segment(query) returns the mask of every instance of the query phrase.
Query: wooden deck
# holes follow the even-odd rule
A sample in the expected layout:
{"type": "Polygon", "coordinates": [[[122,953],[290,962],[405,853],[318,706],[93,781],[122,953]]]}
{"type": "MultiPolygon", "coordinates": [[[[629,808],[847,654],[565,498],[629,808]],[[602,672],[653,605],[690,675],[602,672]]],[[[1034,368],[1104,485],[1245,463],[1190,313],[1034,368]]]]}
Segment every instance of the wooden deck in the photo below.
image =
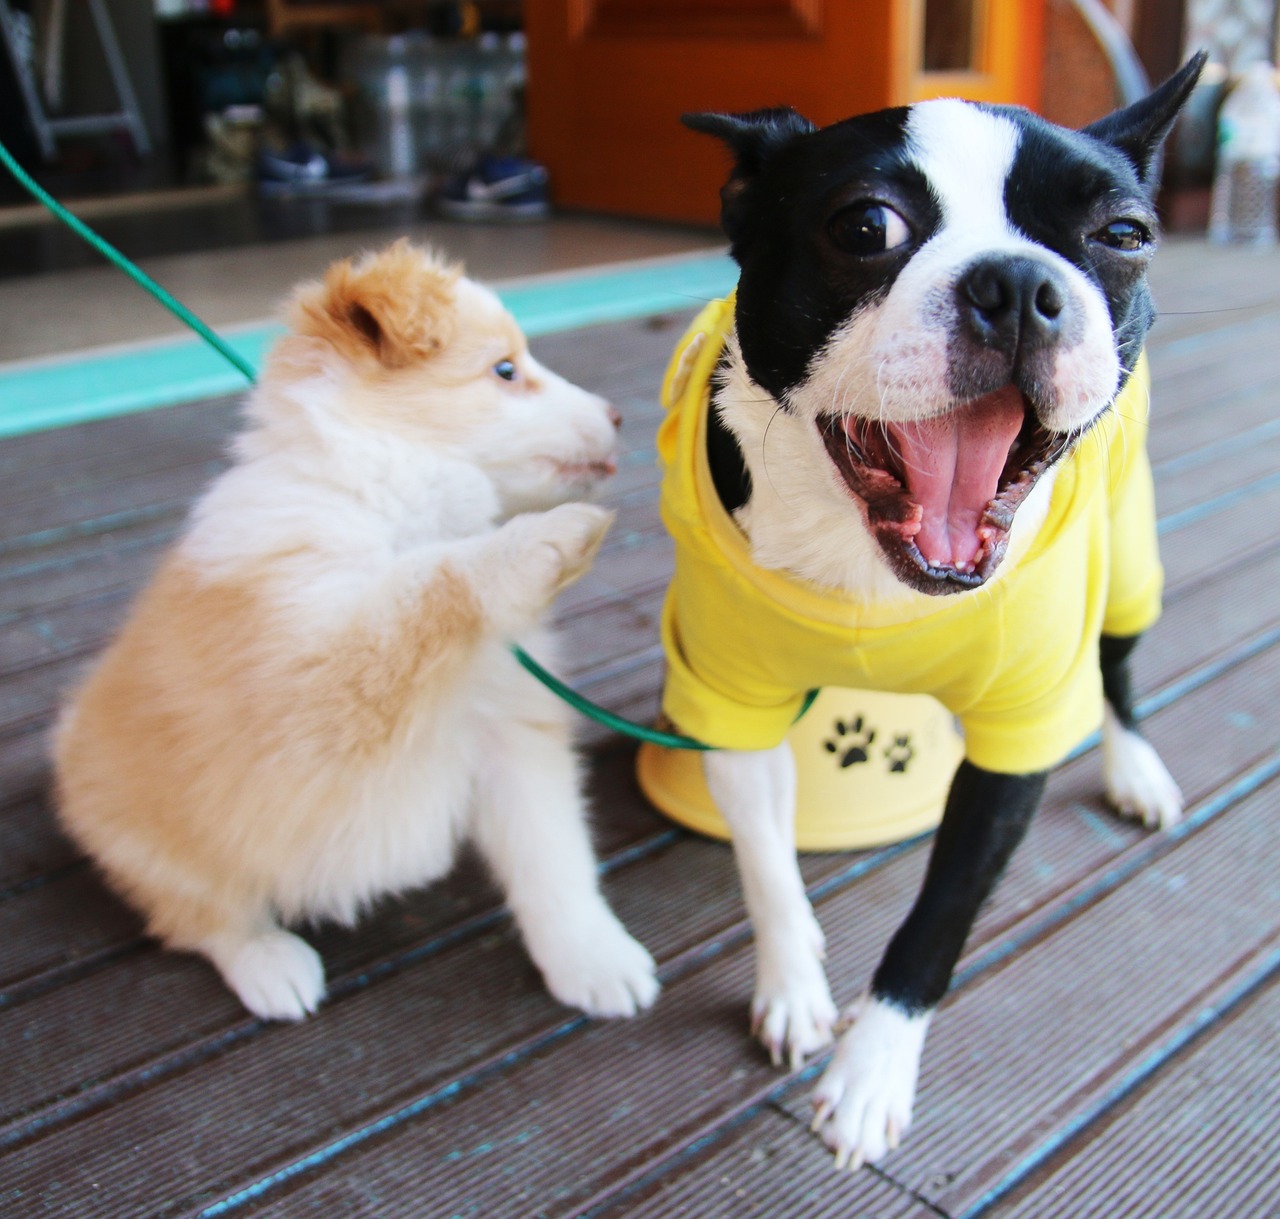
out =
{"type": "MultiPolygon", "coordinates": [[[[1092,752],[1064,766],[995,900],[982,916],[926,1050],[916,1128],[880,1169],[840,1174],[806,1128],[812,1066],[797,1077],[773,1070],[745,1035],[753,950],[728,849],[672,829],[635,792],[631,749],[588,729],[600,849],[610,901],[660,962],[665,990],[655,1010],[632,1022],[593,1023],[554,1003],[545,993],[480,868],[467,861],[448,882],[384,907],[355,931],[319,933],[332,993],[318,1016],[297,1027],[249,1019],[202,961],[159,952],[55,829],[46,800],[45,734],[58,695],[106,637],[219,459],[235,410],[226,401],[179,408],[0,443],[0,1214],[24,1215],[621,1216],[1135,1216],[1280,1216],[1280,411],[1280,255],[1171,243],[1158,261],[1153,448],[1168,578],[1166,615],[1137,654],[1145,726],[1188,795],[1190,820],[1176,835],[1147,835],[1104,811],[1092,752]]],[[[620,518],[595,568],[561,603],[574,684],[623,714],[652,716],[660,674],[656,616],[671,555],[658,519],[652,442],[659,375],[682,318],[598,328],[537,343],[544,360],[621,404],[630,448],[611,494],[620,518]]],[[[857,854],[807,856],[803,867],[829,941],[836,1000],[853,999],[915,891],[927,843],[857,854]]]]}

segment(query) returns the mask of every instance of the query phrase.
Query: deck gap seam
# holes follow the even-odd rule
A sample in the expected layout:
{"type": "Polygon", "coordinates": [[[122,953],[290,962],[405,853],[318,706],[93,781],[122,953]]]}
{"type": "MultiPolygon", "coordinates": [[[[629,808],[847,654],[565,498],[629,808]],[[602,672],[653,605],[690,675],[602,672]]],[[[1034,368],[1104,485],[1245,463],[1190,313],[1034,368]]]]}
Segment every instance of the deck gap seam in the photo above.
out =
{"type": "Polygon", "coordinates": [[[1261,957],[1261,963],[1242,969],[1235,983],[1227,986],[1219,999],[1204,1004],[1191,1020],[1178,1027],[1098,1098],[1046,1139],[955,1219],[977,1219],[1011,1192],[1034,1172],[1082,1135],[1086,1130],[1160,1072],[1165,1065],[1194,1044],[1260,990],[1280,976],[1280,937],[1272,936],[1270,950],[1259,949],[1254,958],[1261,957]]]}

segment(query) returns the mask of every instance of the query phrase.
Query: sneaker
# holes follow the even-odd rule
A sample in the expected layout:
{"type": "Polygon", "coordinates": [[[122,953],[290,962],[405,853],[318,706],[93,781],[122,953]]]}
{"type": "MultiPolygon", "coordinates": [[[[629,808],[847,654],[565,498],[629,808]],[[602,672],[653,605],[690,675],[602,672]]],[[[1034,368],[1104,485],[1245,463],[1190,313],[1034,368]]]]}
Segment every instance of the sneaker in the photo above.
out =
{"type": "Polygon", "coordinates": [[[439,210],[447,217],[464,220],[539,219],[549,215],[548,173],[545,167],[533,161],[518,157],[484,157],[470,173],[453,177],[442,186],[438,200],[439,210]]]}
{"type": "Polygon", "coordinates": [[[264,149],[259,153],[257,167],[259,189],[265,194],[319,193],[336,185],[364,181],[369,175],[369,166],[357,163],[345,162],[339,158],[325,155],[307,143],[297,143],[282,151],[264,149]]]}

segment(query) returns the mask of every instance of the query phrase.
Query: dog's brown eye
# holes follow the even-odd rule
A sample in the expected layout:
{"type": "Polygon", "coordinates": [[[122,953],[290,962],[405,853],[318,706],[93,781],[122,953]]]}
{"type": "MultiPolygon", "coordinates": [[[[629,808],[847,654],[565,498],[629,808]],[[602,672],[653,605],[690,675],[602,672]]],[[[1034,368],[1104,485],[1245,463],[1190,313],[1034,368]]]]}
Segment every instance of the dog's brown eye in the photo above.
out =
{"type": "Polygon", "coordinates": [[[1125,252],[1131,252],[1141,249],[1150,241],[1150,234],[1141,224],[1127,219],[1109,223],[1093,234],[1095,240],[1113,249],[1125,252]]]}
{"type": "Polygon", "coordinates": [[[829,222],[828,230],[832,240],[841,250],[860,256],[868,256],[889,251],[905,244],[910,238],[910,230],[906,222],[893,208],[881,203],[864,201],[845,208],[835,214],[829,222]]]}
{"type": "Polygon", "coordinates": [[[517,374],[517,368],[513,361],[505,359],[500,361],[493,367],[493,371],[497,376],[506,381],[515,381],[517,374]]]}

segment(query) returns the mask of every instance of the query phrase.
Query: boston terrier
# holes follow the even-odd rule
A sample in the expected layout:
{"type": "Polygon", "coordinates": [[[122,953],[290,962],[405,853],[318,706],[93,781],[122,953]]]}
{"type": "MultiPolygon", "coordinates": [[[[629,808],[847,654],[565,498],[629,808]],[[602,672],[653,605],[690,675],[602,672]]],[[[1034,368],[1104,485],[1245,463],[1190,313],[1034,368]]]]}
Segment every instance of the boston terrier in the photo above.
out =
{"type": "Polygon", "coordinates": [[[703,755],[707,786],[729,825],[758,949],[752,1027],[775,1061],[796,1064],[832,1041],[838,1018],[823,969],[824,942],[794,859],[794,760],[783,737],[809,689],[827,685],[933,694],[957,716],[966,739],[919,895],[853,1012],[814,1095],[814,1125],[843,1168],[881,1159],[909,1127],[925,1030],[948,985],[974,919],[1026,829],[1052,767],[1101,723],[1106,791],[1113,806],[1153,828],[1174,826],[1183,812],[1179,788],[1136,726],[1126,660],[1159,611],[1161,579],[1145,440],[1148,380],[1142,344],[1155,315],[1145,276],[1158,236],[1153,202],[1162,143],[1205,62],[1201,54],[1143,100],[1074,132],[1017,108],[945,99],[885,110],[818,129],[791,109],[685,116],[687,126],[726,141],[735,163],[722,194],[722,221],[742,273],[734,296],[707,308],[676,351],[665,388],[663,513],[676,542],[676,571],[663,614],[668,670],[663,713],[678,728],[717,748],[703,755]]]}

